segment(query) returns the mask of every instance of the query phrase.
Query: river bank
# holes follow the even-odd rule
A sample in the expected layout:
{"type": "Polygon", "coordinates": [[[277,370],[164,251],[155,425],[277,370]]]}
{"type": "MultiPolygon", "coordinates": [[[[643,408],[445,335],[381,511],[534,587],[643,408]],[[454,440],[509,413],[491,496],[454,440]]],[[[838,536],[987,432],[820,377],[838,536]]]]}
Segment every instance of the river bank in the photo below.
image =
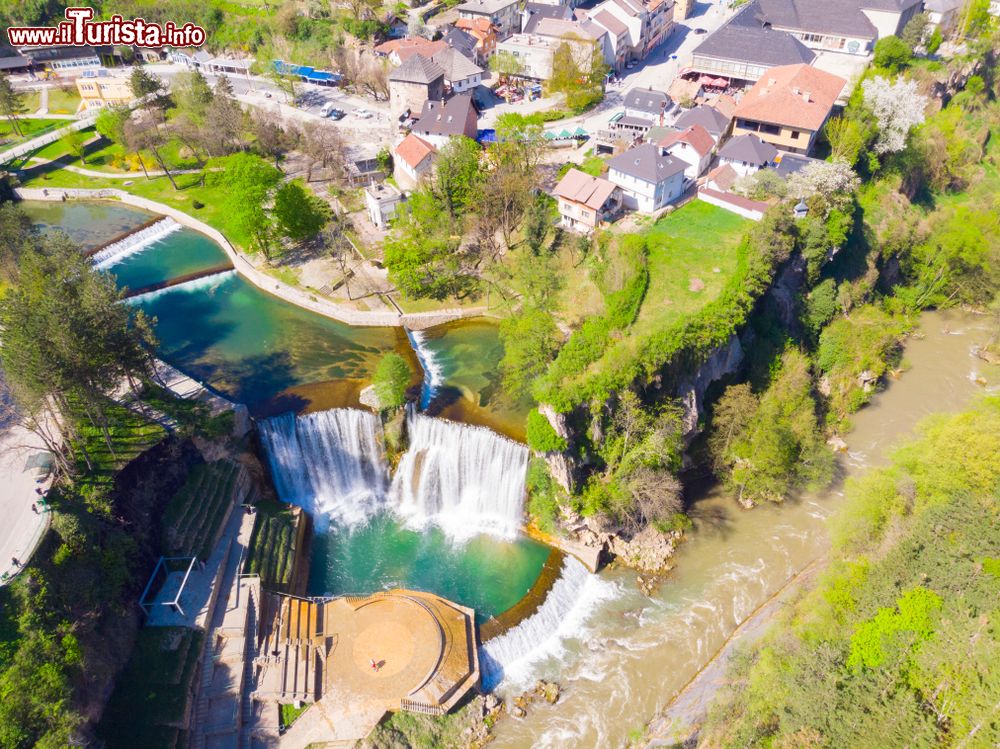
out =
{"type": "Polygon", "coordinates": [[[594,607],[586,621],[565,639],[558,658],[549,658],[535,666],[530,677],[557,680],[565,689],[557,707],[540,705],[523,720],[505,720],[496,726],[495,747],[621,746],[642,739],[647,721],[665,709],[720,650],[744,621],[827,548],[826,519],[839,508],[845,479],[883,461],[896,442],[908,435],[920,420],[931,413],[961,408],[985,389],[1000,387],[1000,372],[974,356],[974,350],[989,335],[989,319],[959,312],[935,312],[922,315],[920,334],[907,340],[905,355],[909,368],[854,417],[855,428],[847,437],[848,451],[841,456],[839,481],[825,491],[803,495],[780,506],[766,505],[746,513],[717,486],[708,488],[691,509],[694,527],[676,555],[676,568],[651,598],[642,595],[628,570],[606,570],[600,579],[616,588],[614,596],[594,607]]]}

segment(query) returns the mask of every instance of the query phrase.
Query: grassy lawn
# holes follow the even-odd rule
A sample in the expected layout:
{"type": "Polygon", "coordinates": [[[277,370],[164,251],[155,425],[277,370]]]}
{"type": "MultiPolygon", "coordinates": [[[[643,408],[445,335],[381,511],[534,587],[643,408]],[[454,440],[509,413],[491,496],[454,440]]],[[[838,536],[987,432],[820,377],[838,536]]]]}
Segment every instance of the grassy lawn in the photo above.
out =
{"type": "Polygon", "coordinates": [[[49,91],[48,106],[48,112],[54,114],[75,114],[80,106],[81,98],[75,88],[71,90],[65,90],[57,88],[51,88],[49,91]]]}
{"type": "Polygon", "coordinates": [[[297,718],[310,706],[306,703],[300,708],[292,704],[280,704],[280,713],[281,725],[286,728],[292,725],[297,718]]]}
{"type": "Polygon", "coordinates": [[[638,354],[646,338],[695,313],[716,298],[738,265],[737,248],[749,222],[720,208],[696,199],[642,231],[648,239],[649,285],[637,318],[631,328],[592,365],[589,371],[595,372],[612,363],[638,354]]]}
{"type": "MultiPolygon", "coordinates": [[[[126,153],[124,147],[102,138],[88,147],[85,165],[70,150],[65,138],[41,148],[32,154],[33,157],[49,160],[58,159],[64,163],[112,173],[135,172],[142,170],[135,154],[126,153]]],[[[192,169],[198,167],[198,161],[192,156],[185,153],[182,145],[175,140],[159,151],[170,169],[192,169]]],[[[142,158],[148,170],[159,171],[159,166],[151,153],[143,151],[142,158]]],[[[85,128],[82,132],[90,138],[96,135],[95,128],[85,128]]]]}
{"type": "Polygon", "coordinates": [[[224,233],[231,242],[238,246],[246,247],[249,238],[233,228],[227,220],[223,204],[225,200],[225,189],[209,179],[202,185],[203,173],[181,174],[174,176],[179,189],[174,190],[169,180],[164,176],[147,179],[143,177],[136,178],[131,185],[126,186],[122,179],[104,179],[76,174],[65,170],[56,169],[52,171],[37,170],[26,175],[22,181],[25,187],[54,187],[95,189],[108,188],[124,189],[135,195],[166,204],[201,220],[224,233]]]}
{"type": "Polygon", "coordinates": [[[295,550],[296,516],[294,510],[279,502],[264,500],[256,504],[257,515],[249,546],[249,550],[244,566],[243,574],[259,574],[264,587],[270,590],[286,590],[291,581],[295,550]]]}
{"type": "Polygon", "coordinates": [[[3,117],[0,121],[0,141],[10,140],[10,143],[3,143],[6,147],[22,140],[27,140],[43,132],[68,125],[71,121],[42,118],[19,118],[18,123],[24,135],[19,137],[15,132],[9,120],[3,117]]]}

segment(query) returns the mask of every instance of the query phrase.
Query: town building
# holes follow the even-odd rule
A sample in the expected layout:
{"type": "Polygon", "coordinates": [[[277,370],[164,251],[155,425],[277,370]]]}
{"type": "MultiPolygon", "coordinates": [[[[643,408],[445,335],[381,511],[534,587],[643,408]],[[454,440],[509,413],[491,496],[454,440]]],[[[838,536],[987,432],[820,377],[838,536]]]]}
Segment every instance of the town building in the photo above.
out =
{"type": "Polygon", "coordinates": [[[106,70],[100,69],[96,71],[87,71],[74,81],[81,99],[79,111],[84,111],[98,109],[108,106],[122,105],[130,103],[134,98],[129,77],[113,76],[106,70]]]}
{"type": "Polygon", "coordinates": [[[411,189],[417,186],[420,180],[431,173],[436,152],[436,147],[411,132],[396,146],[393,152],[394,178],[401,187],[411,189]]]}
{"type": "Polygon", "coordinates": [[[732,137],[718,150],[719,162],[720,166],[730,166],[739,176],[745,176],[755,173],[761,169],[774,166],[779,152],[773,145],[763,142],[754,133],[732,137]]]}
{"type": "Polygon", "coordinates": [[[521,77],[542,81],[548,80],[552,75],[554,54],[561,44],[568,44],[575,59],[582,65],[587,64],[594,53],[595,43],[606,64],[613,65],[615,60],[613,47],[607,31],[589,20],[580,22],[546,18],[538,19],[534,33],[517,33],[498,44],[498,50],[509,52],[521,63],[521,77]]]}
{"type": "Polygon", "coordinates": [[[709,132],[700,125],[696,124],[669,134],[658,142],[666,154],[686,162],[685,176],[691,179],[695,179],[701,176],[709,166],[715,145],[715,141],[709,132]]]}
{"type": "Polygon", "coordinates": [[[623,100],[624,109],[621,115],[611,123],[611,128],[619,140],[632,140],[644,136],[651,127],[661,127],[666,124],[666,118],[674,108],[673,101],[666,93],[649,88],[636,88],[627,92],[623,100]]]}
{"type": "Polygon", "coordinates": [[[965,0],[924,0],[923,6],[930,24],[940,28],[942,32],[946,33],[955,27],[965,4],[965,0]]]}
{"type": "Polygon", "coordinates": [[[457,30],[467,33],[475,40],[475,61],[481,65],[485,65],[496,49],[498,38],[498,30],[489,19],[479,17],[475,18],[461,18],[456,21],[454,26],[457,30]]]}
{"type": "Polygon", "coordinates": [[[605,0],[588,11],[588,16],[603,25],[609,22],[610,17],[627,28],[627,45],[626,61],[640,60],[645,58],[649,52],[663,42],[673,29],[673,0],[605,0]]]}
{"type": "Polygon", "coordinates": [[[449,47],[435,55],[430,59],[443,70],[446,88],[452,92],[459,93],[473,89],[481,83],[485,71],[477,65],[470,59],[451,47],[449,47]]]}
{"type": "Polygon", "coordinates": [[[609,160],[608,180],[622,188],[624,206],[645,213],[654,213],[680,198],[684,192],[685,178],[684,172],[687,165],[684,161],[663,154],[658,144],[646,143],[631,149],[609,160]]]}
{"type": "Polygon", "coordinates": [[[420,54],[415,54],[389,73],[390,105],[392,117],[402,117],[408,113],[412,114],[420,111],[427,100],[442,100],[445,92],[445,75],[441,67],[428,58],[420,54]]]}
{"type": "Polygon", "coordinates": [[[400,66],[414,56],[419,55],[429,58],[447,48],[448,44],[442,40],[431,41],[420,37],[408,37],[401,39],[393,39],[378,45],[373,50],[376,55],[386,57],[393,66],[400,66]]]}
{"type": "Polygon", "coordinates": [[[675,127],[682,129],[696,125],[705,129],[712,137],[716,144],[728,133],[732,119],[712,105],[701,104],[680,114],[674,122],[675,127]]]}
{"type": "Polygon", "coordinates": [[[544,18],[567,21],[575,20],[574,10],[568,5],[562,4],[551,4],[527,2],[521,12],[521,32],[527,34],[535,33],[538,23],[544,18]]]}
{"type": "Polygon", "coordinates": [[[718,84],[712,77],[721,78],[722,87],[735,83],[754,82],[769,68],[780,65],[793,64],[811,64],[817,55],[798,39],[788,33],[771,28],[761,17],[758,2],[754,0],[737,12],[728,22],[706,37],[704,41],[693,50],[690,69],[708,79],[706,84],[718,84]]]}
{"type": "Polygon", "coordinates": [[[458,94],[447,100],[429,100],[424,103],[418,119],[412,126],[411,131],[421,139],[437,148],[441,147],[453,136],[463,136],[475,139],[478,133],[478,114],[471,94],[458,94]]]}
{"type": "Polygon", "coordinates": [[[101,56],[110,57],[114,50],[109,46],[98,47],[82,46],[62,46],[60,47],[22,47],[18,50],[21,55],[30,59],[34,68],[40,68],[47,74],[61,77],[78,76],[86,70],[95,71],[103,67],[101,56]]]}
{"type": "Polygon", "coordinates": [[[29,72],[33,64],[31,59],[27,56],[21,54],[11,47],[4,45],[0,45],[0,73],[10,75],[29,72]]]}
{"type": "Polygon", "coordinates": [[[572,167],[553,189],[553,194],[557,199],[561,227],[584,233],[590,233],[602,223],[613,221],[622,207],[622,189],[609,181],[598,177],[594,177],[572,167]]]}
{"type": "Polygon", "coordinates": [[[380,229],[386,229],[402,203],[406,200],[400,190],[387,183],[376,183],[365,187],[365,197],[369,220],[380,229]]]}
{"type": "Polygon", "coordinates": [[[469,0],[456,7],[460,19],[487,19],[497,30],[497,36],[501,41],[520,31],[519,0],[469,0]]]}
{"type": "Polygon", "coordinates": [[[742,98],[736,107],[733,131],[735,136],[754,132],[761,139],[783,150],[803,154],[809,154],[819,132],[832,112],[834,104],[847,84],[845,79],[806,65],[795,65],[770,68],[742,98]]]}

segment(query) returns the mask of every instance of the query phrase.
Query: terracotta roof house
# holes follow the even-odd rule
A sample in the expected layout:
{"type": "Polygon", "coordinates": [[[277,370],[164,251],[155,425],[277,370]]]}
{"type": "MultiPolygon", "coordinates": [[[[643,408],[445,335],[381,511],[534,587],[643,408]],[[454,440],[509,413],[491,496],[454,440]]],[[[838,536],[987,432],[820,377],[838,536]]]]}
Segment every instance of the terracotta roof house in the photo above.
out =
{"type": "Polygon", "coordinates": [[[498,30],[488,18],[460,18],[455,23],[455,28],[468,34],[476,40],[475,50],[478,63],[485,64],[495,51],[498,40],[498,30]]]}
{"type": "Polygon", "coordinates": [[[448,47],[447,43],[441,40],[432,41],[419,37],[408,37],[401,39],[396,39],[385,42],[375,47],[374,52],[378,55],[386,56],[392,64],[397,66],[401,65],[415,55],[422,55],[428,58],[448,47]]]}
{"type": "Polygon", "coordinates": [[[474,88],[480,84],[485,71],[477,65],[470,59],[455,49],[449,47],[433,56],[431,60],[443,70],[446,86],[456,93],[460,93],[474,88]]]}
{"type": "Polygon", "coordinates": [[[439,100],[443,98],[445,90],[445,74],[442,68],[427,57],[417,54],[410,57],[402,64],[389,74],[390,104],[392,115],[398,117],[419,111],[427,100],[439,100]]]}
{"type": "Polygon", "coordinates": [[[459,18],[472,20],[481,19],[488,20],[497,30],[498,39],[502,40],[520,31],[519,0],[469,0],[457,6],[459,18]]]}
{"type": "Polygon", "coordinates": [[[808,154],[819,132],[832,112],[833,106],[847,83],[845,79],[806,65],[794,65],[770,68],[741,99],[735,111],[734,135],[755,133],[763,140],[792,153],[808,154]]]}
{"type": "Polygon", "coordinates": [[[762,169],[773,165],[779,153],[773,145],[761,141],[756,135],[748,134],[733,137],[724,144],[718,152],[720,165],[730,165],[742,177],[762,169]]]}
{"type": "Polygon", "coordinates": [[[675,127],[681,129],[692,126],[697,125],[705,129],[717,143],[729,130],[731,119],[715,108],[709,105],[699,105],[680,114],[675,121],[675,127]]]}
{"type": "Polygon", "coordinates": [[[709,132],[700,125],[695,124],[681,130],[675,131],[659,141],[659,144],[668,155],[683,161],[688,165],[685,171],[685,176],[692,179],[699,177],[708,167],[715,145],[715,141],[709,132]]]}
{"type": "Polygon", "coordinates": [[[426,101],[419,117],[412,127],[412,133],[439,149],[450,138],[456,136],[465,136],[475,140],[477,132],[478,113],[473,102],[472,94],[457,94],[447,101],[437,100],[426,101]]]}
{"type": "Polygon", "coordinates": [[[646,143],[626,151],[608,161],[608,180],[622,188],[624,206],[645,213],[652,213],[675,201],[683,194],[685,178],[684,171],[687,165],[684,161],[663,154],[659,145],[646,143]]]}
{"type": "Polygon", "coordinates": [[[586,233],[593,231],[600,223],[612,221],[622,207],[622,192],[620,188],[607,180],[592,176],[573,168],[568,171],[553,190],[553,194],[557,199],[560,216],[560,225],[569,229],[586,233]]]}
{"type": "Polygon", "coordinates": [[[741,176],[728,164],[715,167],[707,174],[704,183],[708,187],[722,192],[726,192],[730,190],[739,178],[741,176]]]}
{"type": "Polygon", "coordinates": [[[431,171],[436,153],[436,149],[433,145],[410,132],[395,148],[393,154],[394,177],[400,186],[410,188],[415,187],[420,180],[431,171]]]}

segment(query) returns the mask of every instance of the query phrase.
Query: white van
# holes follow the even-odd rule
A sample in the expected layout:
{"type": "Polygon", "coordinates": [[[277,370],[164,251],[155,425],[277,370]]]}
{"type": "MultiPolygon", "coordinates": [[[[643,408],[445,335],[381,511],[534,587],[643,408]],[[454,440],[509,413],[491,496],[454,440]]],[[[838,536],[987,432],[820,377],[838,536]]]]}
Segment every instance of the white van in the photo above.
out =
{"type": "Polygon", "coordinates": [[[320,116],[324,117],[328,117],[332,110],[335,105],[331,102],[326,102],[322,107],[320,111],[320,116]]]}

